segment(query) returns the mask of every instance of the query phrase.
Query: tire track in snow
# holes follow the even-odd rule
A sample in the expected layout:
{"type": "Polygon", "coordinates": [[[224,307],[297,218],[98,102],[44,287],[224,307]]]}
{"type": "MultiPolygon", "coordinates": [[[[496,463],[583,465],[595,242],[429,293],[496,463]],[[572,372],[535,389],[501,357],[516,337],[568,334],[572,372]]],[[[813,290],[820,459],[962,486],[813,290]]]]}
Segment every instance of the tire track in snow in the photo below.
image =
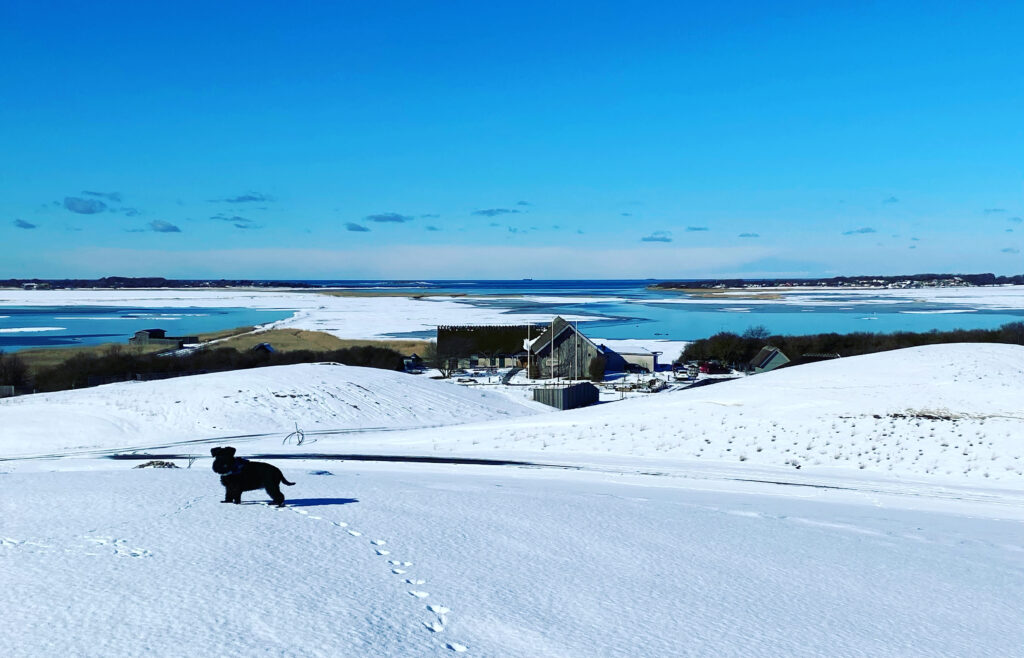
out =
{"type": "MultiPolygon", "coordinates": [[[[371,539],[369,545],[376,555],[386,558],[392,574],[400,577],[408,574],[408,569],[414,566],[412,562],[391,558],[391,550],[387,548],[387,541],[383,539],[371,539]]],[[[426,610],[431,613],[433,617],[427,621],[422,622],[423,627],[434,635],[442,633],[446,630],[451,609],[443,605],[431,603],[425,606],[426,610]]],[[[362,536],[362,532],[350,527],[348,523],[334,520],[292,507],[279,508],[288,510],[309,519],[320,521],[325,521],[340,529],[344,530],[351,536],[357,538],[362,536]]],[[[429,597],[430,593],[420,588],[428,583],[425,579],[411,576],[403,579],[402,584],[408,595],[421,601],[429,597]]],[[[454,641],[449,641],[444,644],[446,649],[458,653],[468,652],[468,646],[454,641]]]]}

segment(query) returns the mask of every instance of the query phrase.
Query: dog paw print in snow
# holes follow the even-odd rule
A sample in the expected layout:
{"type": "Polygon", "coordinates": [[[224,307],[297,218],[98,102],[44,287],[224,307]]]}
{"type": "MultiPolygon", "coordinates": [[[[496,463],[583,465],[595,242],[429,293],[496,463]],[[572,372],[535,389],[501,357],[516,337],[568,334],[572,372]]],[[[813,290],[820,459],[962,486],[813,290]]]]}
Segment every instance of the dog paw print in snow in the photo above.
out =
{"type": "Polygon", "coordinates": [[[112,548],[115,556],[120,557],[143,558],[152,557],[152,553],[146,549],[128,547],[126,540],[108,537],[89,536],[85,539],[92,543],[100,546],[112,548]]]}

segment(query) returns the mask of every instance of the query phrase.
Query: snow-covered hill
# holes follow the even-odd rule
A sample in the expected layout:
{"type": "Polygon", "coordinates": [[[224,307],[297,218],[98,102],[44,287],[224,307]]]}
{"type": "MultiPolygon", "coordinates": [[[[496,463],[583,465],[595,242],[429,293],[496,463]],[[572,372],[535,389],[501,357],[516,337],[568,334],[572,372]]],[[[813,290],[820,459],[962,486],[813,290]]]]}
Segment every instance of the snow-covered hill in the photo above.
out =
{"type": "Polygon", "coordinates": [[[1024,348],[995,345],[947,345],[838,360],[711,386],[552,414],[494,392],[379,370],[323,365],[288,366],[24,397],[0,402],[0,450],[4,455],[52,453],[55,458],[0,461],[0,643],[9,655],[141,656],[246,655],[361,656],[543,656],[824,655],[845,656],[1018,655],[1024,642],[1019,603],[1024,593],[1024,488],[1020,477],[1024,348]],[[244,455],[274,448],[274,461],[296,485],[286,488],[288,508],[268,509],[264,491],[246,492],[241,506],[219,504],[224,492],[204,446],[174,446],[170,452],[201,457],[174,470],[143,469],[74,448],[142,448],[231,434],[267,434],[232,441],[244,455]],[[327,460],[280,441],[296,422],[305,429],[391,428],[317,437],[313,452],[502,456],[583,465],[581,470],[327,460]]]}
{"type": "MultiPolygon", "coordinates": [[[[421,450],[437,449],[462,453],[499,452],[508,455],[532,455],[576,463],[585,456],[638,457],[653,462],[665,459],[768,466],[811,471],[838,468],[861,472],[1024,484],[1024,347],[994,344],[952,344],[906,349],[789,368],[711,386],[654,395],[535,418],[516,419],[455,427],[440,439],[423,432],[404,434],[401,447],[407,451],[417,438],[421,450]]],[[[365,437],[370,442],[387,440],[365,437]]]]}
{"type": "Polygon", "coordinates": [[[219,373],[148,382],[133,382],[0,400],[0,453],[6,457],[74,449],[140,447],[214,437],[251,434],[273,434],[279,444],[283,433],[294,431],[296,423],[303,431],[438,426],[499,417],[529,415],[550,409],[540,404],[514,400],[499,393],[467,389],[421,377],[377,369],[327,364],[299,364],[219,373]]]}
{"type": "Polygon", "coordinates": [[[985,482],[1024,483],[1024,346],[957,344],[921,347],[805,365],[705,387],[657,394],[567,412],[538,414],[549,408],[478,386],[473,388],[386,371],[330,365],[298,365],[223,373],[155,382],[122,384],[0,401],[1,451],[7,456],[73,449],[143,447],[208,438],[252,435],[250,452],[280,446],[282,436],[299,425],[303,430],[366,430],[318,437],[317,451],[483,456],[576,463],[629,458],[649,463],[694,463],[751,465],[819,473],[841,469],[858,474],[896,475],[985,482]]]}

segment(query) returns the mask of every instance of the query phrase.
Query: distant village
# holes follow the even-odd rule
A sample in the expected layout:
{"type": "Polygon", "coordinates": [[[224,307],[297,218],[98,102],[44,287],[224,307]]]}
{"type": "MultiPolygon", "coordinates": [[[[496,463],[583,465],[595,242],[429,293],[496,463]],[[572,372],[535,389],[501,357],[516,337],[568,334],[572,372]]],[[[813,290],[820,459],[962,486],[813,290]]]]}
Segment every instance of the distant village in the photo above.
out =
{"type": "MultiPolygon", "coordinates": [[[[750,279],[713,279],[654,282],[647,287],[652,290],[719,289],[734,289],[790,287],[887,288],[916,288],[961,287],[1004,285],[1024,285],[1024,275],[998,276],[991,273],[975,274],[926,274],[904,275],[841,276],[826,278],[750,279]]],[[[301,281],[236,279],[168,279],[161,277],[121,277],[113,276],[94,279],[12,279],[0,280],[0,288],[18,288],[36,290],[76,289],[203,288],[258,287],[265,288],[295,288],[300,289],[321,288],[318,284],[301,281]]]]}
{"type": "Polygon", "coordinates": [[[1024,275],[998,276],[991,273],[982,274],[919,274],[913,275],[833,277],[828,278],[758,279],[728,279],[663,282],[648,286],[652,290],[721,289],[752,289],[796,287],[898,289],[989,286],[1000,285],[1024,285],[1024,275]]]}

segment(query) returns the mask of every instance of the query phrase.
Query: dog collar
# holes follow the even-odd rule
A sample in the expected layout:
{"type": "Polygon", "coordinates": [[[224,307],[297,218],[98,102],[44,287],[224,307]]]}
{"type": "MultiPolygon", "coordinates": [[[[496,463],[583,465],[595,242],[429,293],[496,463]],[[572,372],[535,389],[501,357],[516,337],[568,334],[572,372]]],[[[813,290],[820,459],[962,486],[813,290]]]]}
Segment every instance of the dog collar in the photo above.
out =
{"type": "Polygon", "coordinates": [[[245,464],[248,460],[241,458],[236,457],[231,470],[226,475],[235,475],[240,473],[245,464]]]}

